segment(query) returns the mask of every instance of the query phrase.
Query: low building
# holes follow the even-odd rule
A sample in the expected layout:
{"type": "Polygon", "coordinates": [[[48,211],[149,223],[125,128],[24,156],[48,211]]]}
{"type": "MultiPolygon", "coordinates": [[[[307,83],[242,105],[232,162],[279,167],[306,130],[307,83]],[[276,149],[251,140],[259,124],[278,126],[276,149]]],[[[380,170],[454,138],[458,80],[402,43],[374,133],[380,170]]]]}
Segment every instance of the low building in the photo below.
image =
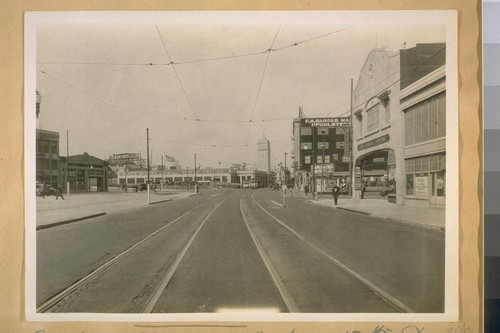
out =
{"type": "Polygon", "coordinates": [[[69,156],[69,162],[67,157],[61,157],[61,179],[65,189],[67,189],[67,185],[69,182],[69,192],[107,192],[109,187],[109,182],[108,177],[110,172],[108,162],[90,155],[87,153],[77,155],[69,156]]]}

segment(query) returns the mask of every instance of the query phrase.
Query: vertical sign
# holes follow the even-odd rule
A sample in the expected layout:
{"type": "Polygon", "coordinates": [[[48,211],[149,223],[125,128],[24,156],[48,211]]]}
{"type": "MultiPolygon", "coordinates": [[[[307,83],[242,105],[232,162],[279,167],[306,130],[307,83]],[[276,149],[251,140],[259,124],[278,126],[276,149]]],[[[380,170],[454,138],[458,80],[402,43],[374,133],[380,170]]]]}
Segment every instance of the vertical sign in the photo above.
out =
{"type": "Polygon", "coordinates": [[[360,166],[356,166],[354,172],[355,170],[355,176],[354,174],[355,180],[355,190],[357,191],[361,191],[362,187],[362,183],[361,185],[362,179],[361,172],[361,168],[360,166]]]}

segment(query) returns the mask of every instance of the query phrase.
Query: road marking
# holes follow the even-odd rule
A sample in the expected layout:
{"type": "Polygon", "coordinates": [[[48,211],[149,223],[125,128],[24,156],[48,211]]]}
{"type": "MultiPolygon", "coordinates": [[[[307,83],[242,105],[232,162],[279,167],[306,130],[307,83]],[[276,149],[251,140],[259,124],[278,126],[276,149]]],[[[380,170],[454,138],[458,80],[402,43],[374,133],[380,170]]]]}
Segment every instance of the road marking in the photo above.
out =
{"type": "Polygon", "coordinates": [[[54,306],[74,291],[81,286],[85,284],[94,277],[101,273],[114,264],[120,260],[124,258],[132,251],[137,247],[166,228],[170,226],[190,213],[208,203],[204,203],[199,205],[171,221],[171,222],[164,226],[158,229],[129,248],[116,256],[93,271],[89,274],[68,287],[61,292],[50,299],[38,307],[36,311],[41,313],[45,312],[54,306]]]}
{"type": "Polygon", "coordinates": [[[248,223],[247,219],[243,210],[242,203],[243,195],[240,199],[240,209],[247,228],[263,261],[270,274],[273,281],[289,312],[294,313],[300,312],[299,308],[293,299],[290,293],[283,282],[274,266],[265,252],[265,251],[254,233],[251,229],[248,223]]]}
{"type": "Polygon", "coordinates": [[[281,207],[283,207],[283,205],[273,200],[270,201],[277,205],[281,207]]]}
{"type": "Polygon", "coordinates": [[[324,251],[306,239],[290,227],[269,212],[265,209],[254,199],[253,193],[251,197],[254,202],[261,210],[286,229],[291,233],[314,249],[315,251],[324,256],[335,264],[343,270],[357,279],[382,298],[403,312],[411,313],[415,313],[415,311],[402,302],[397,299],[383,290],[342,263],[328,254],[324,251]]]}
{"type": "Polygon", "coordinates": [[[176,257],[172,264],[169,268],[150,298],[143,308],[141,313],[151,313],[168,284],[187,251],[197,235],[207,221],[213,213],[226,199],[224,199],[212,209],[212,210],[205,218],[200,225],[195,231],[191,237],[183,248],[176,257]]]}

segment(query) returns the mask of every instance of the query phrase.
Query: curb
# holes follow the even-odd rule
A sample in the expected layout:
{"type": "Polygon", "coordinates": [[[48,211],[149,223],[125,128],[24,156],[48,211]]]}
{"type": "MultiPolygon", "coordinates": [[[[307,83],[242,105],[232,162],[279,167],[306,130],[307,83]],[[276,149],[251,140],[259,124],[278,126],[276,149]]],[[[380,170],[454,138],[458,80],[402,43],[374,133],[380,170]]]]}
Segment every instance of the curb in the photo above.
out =
{"type": "Polygon", "coordinates": [[[148,205],[152,205],[165,202],[171,201],[174,199],[169,198],[171,199],[167,199],[153,202],[148,203],[148,205]]]}
{"type": "Polygon", "coordinates": [[[48,224],[42,225],[36,227],[36,231],[51,228],[53,227],[71,223],[80,221],[96,217],[102,216],[108,214],[105,212],[102,213],[94,214],[77,218],[71,219],[66,220],[48,224]]]}
{"type": "Polygon", "coordinates": [[[356,213],[366,215],[373,215],[370,213],[362,211],[349,208],[342,207],[336,206],[334,206],[334,208],[347,211],[356,213]]]}

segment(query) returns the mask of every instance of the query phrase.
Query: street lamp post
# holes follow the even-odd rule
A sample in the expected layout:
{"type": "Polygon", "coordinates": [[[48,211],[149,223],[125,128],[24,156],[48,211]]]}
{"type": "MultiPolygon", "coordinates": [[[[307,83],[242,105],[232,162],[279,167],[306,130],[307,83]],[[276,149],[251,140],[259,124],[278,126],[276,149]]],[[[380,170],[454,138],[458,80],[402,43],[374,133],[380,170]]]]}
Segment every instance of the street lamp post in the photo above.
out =
{"type": "Polygon", "coordinates": [[[37,89],[36,91],[36,117],[38,120],[40,111],[40,105],[42,100],[42,96],[39,93],[37,89]]]}

